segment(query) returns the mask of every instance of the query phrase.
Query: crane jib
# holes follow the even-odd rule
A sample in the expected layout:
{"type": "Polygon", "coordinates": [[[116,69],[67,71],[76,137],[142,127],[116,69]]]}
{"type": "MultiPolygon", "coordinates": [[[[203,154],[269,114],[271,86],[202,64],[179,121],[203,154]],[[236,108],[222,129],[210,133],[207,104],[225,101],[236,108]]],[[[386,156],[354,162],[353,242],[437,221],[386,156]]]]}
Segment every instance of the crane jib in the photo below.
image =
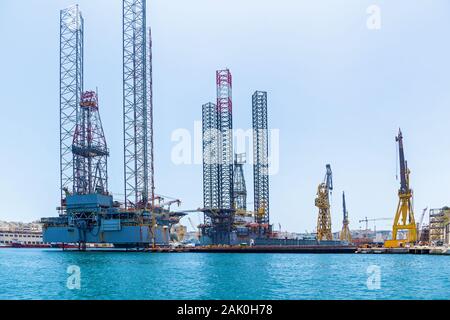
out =
{"type": "Polygon", "coordinates": [[[398,142],[399,153],[400,171],[400,180],[401,178],[400,185],[400,189],[402,192],[406,192],[408,188],[407,183],[407,163],[405,160],[403,142],[403,138],[401,130],[399,130],[399,134],[396,138],[397,143],[398,142]]]}

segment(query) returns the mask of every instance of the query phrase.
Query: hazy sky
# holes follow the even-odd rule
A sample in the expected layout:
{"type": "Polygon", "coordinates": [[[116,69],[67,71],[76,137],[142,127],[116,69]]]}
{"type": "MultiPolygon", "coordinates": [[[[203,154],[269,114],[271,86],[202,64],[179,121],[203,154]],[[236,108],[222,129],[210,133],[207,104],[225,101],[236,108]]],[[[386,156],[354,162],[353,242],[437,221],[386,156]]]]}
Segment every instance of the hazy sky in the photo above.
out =
{"type": "MultiPolygon", "coordinates": [[[[171,153],[175,143],[170,139],[174,131],[183,127],[193,133],[195,121],[201,120],[201,104],[215,99],[215,69],[229,67],[233,75],[234,127],[245,129],[251,128],[251,95],[256,90],[269,91],[269,127],[280,130],[280,168],[278,174],[271,177],[271,218],[276,227],[301,232],[315,229],[317,215],[314,200],[318,184],[323,180],[326,162],[332,165],[335,189],[332,202],[333,231],[340,230],[342,221],[341,192],[346,191],[351,228],[360,228],[359,220],[365,217],[393,217],[397,203],[396,156],[394,137],[400,125],[404,131],[406,154],[411,171],[411,184],[415,192],[416,218],[425,206],[439,207],[450,203],[450,131],[450,48],[448,37],[450,26],[450,2],[446,0],[411,1],[319,0],[266,1],[262,0],[156,0],[148,2],[149,20],[153,29],[156,181],[157,193],[179,198],[183,201],[182,209],[193,209],[202,206],[202,165],[177,165],[172,162],[171,153]],[[381,10],[381,30],[368,30],[366,23],[369,16],[366,11],[370,5],[378,5],[381,10]]],[[[45,216],[56,216],[59,194],[59,10],[75,3],[67,0],[0,0],[0,107],[0,220],[33,220],[45,216]]],[[[111,152],[109,164],[110,190],[118,195],[123,193],[122,80],[121,0],[79,0],[85,20],[85,89],[99,87],[102,119],[111,152]]],[[[245,166],[250,203],[254,201],[252,167],[245,166]]],[[[376,227],[387,229],[390,221],[381,221],[376,227]]]]}

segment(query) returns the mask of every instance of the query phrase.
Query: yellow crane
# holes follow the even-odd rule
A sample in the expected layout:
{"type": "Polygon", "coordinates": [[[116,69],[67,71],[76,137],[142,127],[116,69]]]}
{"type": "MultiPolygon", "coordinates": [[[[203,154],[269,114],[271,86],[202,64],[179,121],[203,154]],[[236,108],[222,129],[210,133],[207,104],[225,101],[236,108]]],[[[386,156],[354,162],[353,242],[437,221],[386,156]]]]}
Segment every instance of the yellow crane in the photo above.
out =
{"type": "Polygon", "coordinates": [[[317,226],[317,241],[327,240],[331,240],[333,239],[331,227],[331,223],[330,200],[329,202],[330,192],[333,190],[332,175],[331,167],[328,163],[326,166],[326,174],[324,180],[318,187],[317,196],[315,200],[315,205],[319,210],[317,226]]]}
{"type": "Polygon", "coordinates": [[[384,245],[389,248],[402,247],[409,243],[415,243],[417,240],[417,226],[414,219],[413,200],[413,192],[410,186],[410,171],[404,156],[403,137],[400,128],[396,140],[398,144],[400,167],[400,188],[398,192],[399,200],[395,217],[394,219],[392,235],[392,240],[387,240],[384,245]],[[407,239],[401,240],[398,239],[398,231],[405,230],[407,231],[407,239]]]}
{"type": "Polygon", "coordinates": [[[345,198],[345,194],[343,191],[343,226],[340,235],[340,239],[341,241],[345,241],[349,243],[353,242],[352,241],[351,233],[349,227],[348,210],[347,212],[345,198]]]}

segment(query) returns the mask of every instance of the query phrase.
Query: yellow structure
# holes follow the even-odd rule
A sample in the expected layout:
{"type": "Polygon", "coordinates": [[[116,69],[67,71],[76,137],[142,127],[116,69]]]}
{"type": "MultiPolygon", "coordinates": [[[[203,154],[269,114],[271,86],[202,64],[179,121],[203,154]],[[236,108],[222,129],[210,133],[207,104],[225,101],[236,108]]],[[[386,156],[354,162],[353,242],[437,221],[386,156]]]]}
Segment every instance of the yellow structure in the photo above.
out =
{"type": "Polygon", "coordinates": [[[410,171],[405,160],[404,154],[402,133],[400,129],[396,140],[399,146],[400,174],[401,185],[399,191],[398,190],[399,201],[393,225],[392,240],[385,241],[385,247],[392,248],[405,246],[408,243],[415,243],[417,240],[417,228],[414,217],[413,202],[413,192],[410,188],[410,181],[409,179],[410,171]],[[398,230],[407,230],[407,239],[398,239],[398,230]]]}

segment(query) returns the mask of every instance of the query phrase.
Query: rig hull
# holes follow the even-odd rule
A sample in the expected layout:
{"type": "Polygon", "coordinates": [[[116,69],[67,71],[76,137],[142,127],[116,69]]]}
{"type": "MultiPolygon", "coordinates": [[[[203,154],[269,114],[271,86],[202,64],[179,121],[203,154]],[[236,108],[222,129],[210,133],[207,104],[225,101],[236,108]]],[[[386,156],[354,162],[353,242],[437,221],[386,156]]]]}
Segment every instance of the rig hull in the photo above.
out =
{"type": "Polygon", "coordinates": [[[66,197],[64,212],[58,217],[42,218],[43,228],[43,242],[54,244],[65,244],[70,243],[81,244],[83,248],[85,244],[111,244],[118,247],[148,247],[153,245],[162,246],[169,246],[170,236],[170,230],[173,224],[178,223],[183,214],[170,212],[157,206],[153,210],[127,210],[117,206],[110,195],[89,194],[87,195],[70,195],[66,197]]]}
{"type": "MultiPolygon", "coordinates": [[[[97,227],[91,230],[84,231],[76,228],[66,226],[48,227],[44,230],[43,235],[44,242],[49,243],[78,243],[81,238],[83,242],[96,244],[103,243],[112,244],[117,247],[147,247],[153,245],[152,226],[120,226],[120,229],[114,230],[106,230],[101,227],[97,227]]],[[[155,245],[162,246],[169,245],[170,235],[168,228],[162,227],[155,227],[155,245]]]]}

